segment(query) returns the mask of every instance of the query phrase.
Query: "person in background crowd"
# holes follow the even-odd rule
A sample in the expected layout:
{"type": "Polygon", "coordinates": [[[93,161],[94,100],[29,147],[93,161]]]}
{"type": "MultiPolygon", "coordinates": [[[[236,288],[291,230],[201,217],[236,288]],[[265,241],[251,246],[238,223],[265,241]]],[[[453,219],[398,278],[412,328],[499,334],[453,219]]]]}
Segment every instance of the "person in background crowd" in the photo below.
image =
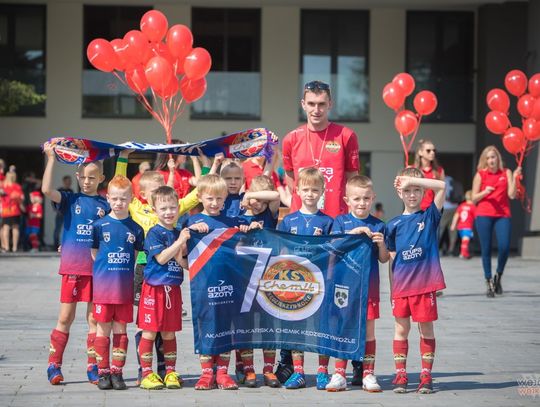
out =
{"type": "Polygon", "coordinates": [[[151,164],[147,161],[143,161],[138,165],[139,172],[133,177],[131,181],[132,183],[133,195],[139,199],[140,199],[140,191],[139,180],[143,173],[151,169],[151,164]]]}
{"type": "Polygon", "coordinates": [[[43,216],[43,197],[39,191],[34,191],[30,193],[30,204],[26,208],[26,237],[31,248],[30,251],[35,252],[39,251],[40,242],[39,238],[43,216]]]}
{"type": "Polygon", "coordinates": [[[374,216],[379,219],[384,221],[385,217],[385,212],[383,206],[384,205],[380,202],[377,202],[376,204],[375,202],[373,216],[374,216]]]}
{"type": "Polygon", "coordinates": [[[486,297],[492,298],[497,294],[503,294],[501,280],[510,250],[511,223],[510,200],[516,197],[516,181],[521,174],[521,167],[517,167],[513,172],[505,167],[500,153],[495,146],[488,146],[482,151],[473,181],[472,200],[476,205],[476,227],[480,244],[483,269],[487,287],[486,297]],[[496,275],[492,279],[491,260],[491,243],[494,229],[497,239],[498,257],[496,275]]]}
{"type": "Polygon", "coordinates": [[[17,176],[14,171],[8,171],[3,182],[3,191],[4,193],[1,198],[2,202],[2,217],[1,240],[2,252],[7,252],[11,248],[13,252],[17,252],[19,243],[21,210],[23,202],[23,191],[21,185],[16,182],[17,176]]]}
{"type": "MultiPolygon", "coordinates": [[[[54,246],[56,250],[59,247],[61,239],[61,235],[63,227],[63,219],[64,221],[63,213],[55,208],[56,213],[55,218],[54,241],[54,246]]],[[[62,179],[62,186],[57,190],[61,193],[72,193],[74,192],[71,187],[72,185],[72,177],[66,174],[62,179]]]]}
{"type": "MultiPolygon", "coordinates": [[[[425,178],[430,179],[444,180],[445,176],[444,169],[439,164],[436,157],[436,149],[434,143],[430,140],[419,139],[415,155],[414,167],[421,170],[425,178]]],[[[433,201],[435,193],[430,189],[426,189],[421,204],[421,209],[426,210],[433,201]]]]}

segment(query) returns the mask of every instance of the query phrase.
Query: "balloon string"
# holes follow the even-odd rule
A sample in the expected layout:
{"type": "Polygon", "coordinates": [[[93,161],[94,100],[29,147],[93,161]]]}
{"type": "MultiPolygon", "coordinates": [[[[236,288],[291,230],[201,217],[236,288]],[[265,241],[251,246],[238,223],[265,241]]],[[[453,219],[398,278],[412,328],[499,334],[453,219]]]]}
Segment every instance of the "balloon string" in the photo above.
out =
{"type": "Polygon", "coordinates": [[[404,152],[405,160],[404,166],[407,167],[408,167],[409,156],[408,149],[408,148],[405,142],[404,137],[402,133],[400,133],[400,138],[404,152]]]}
{"type": "Polygon", "coordinates": [[[407,147],[409,151],[411,149],[414,142],[420,126],[422,119],[423,116],[420,113],[418,116],[418,120],[417,125],[413,134],[411,138],[411,140],[407,147]]]}

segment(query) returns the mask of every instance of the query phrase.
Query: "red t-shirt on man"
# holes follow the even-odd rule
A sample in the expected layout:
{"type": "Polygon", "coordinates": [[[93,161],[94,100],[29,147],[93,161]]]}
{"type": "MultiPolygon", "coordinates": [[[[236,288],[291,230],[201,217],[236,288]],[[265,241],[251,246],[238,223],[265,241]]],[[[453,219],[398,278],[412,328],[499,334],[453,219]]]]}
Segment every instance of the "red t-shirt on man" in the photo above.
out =
{"type": "Polygon", "coordinates": [[[325,214],[334,217],[348,212],[347,206],[344,201],[346,179],[345,172],[358,171],[360,166],[359,162],[358,143],[356,134],[349,128],[331,122],[326,129],[321,131],[312,131],[307,128],[307,124],[300,126],[286,135],[282,142],[283,162],[284,171],[294,171],[295,187],[290,210],[293,212],[300,209],[301,205],[300,197],[296,193],[296,186],[298,178],[298,173],[302,168],[317,167],[325,177],[325,185],[324,204],[321,208],[325,214]]]}
{"type": "MultiPolygon", "coordinates": [[[[248,159],[242,163],[243,170],[245,182],[245,189],[248,190],[251,184],[252,179],[258,176],[263,175],[264,168],[260,166],[255,162],[248,159]]],[[[278,186],[282,186],[278,176],[275,171],[271,173],[271,178],[274,184],[274,188],[275,186],[276,190],[278,186]]]]}

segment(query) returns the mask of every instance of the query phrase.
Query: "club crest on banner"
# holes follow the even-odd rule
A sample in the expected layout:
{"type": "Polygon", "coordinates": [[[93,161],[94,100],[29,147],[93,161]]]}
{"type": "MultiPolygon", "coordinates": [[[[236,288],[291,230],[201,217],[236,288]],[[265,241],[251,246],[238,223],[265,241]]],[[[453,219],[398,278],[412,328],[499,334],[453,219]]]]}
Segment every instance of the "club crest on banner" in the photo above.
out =
{"type": "Polygon", "coordinates": [[[78,165],[84,163],[86,158],[89,156],[89,152],[83,140],[80,140],[67,138],[50,140],[56,143],[55,149],[56,155],[59,161],[66,164],[78,165]]]}
{"type": "Polygon", "coordinates": [[[275,317],[283,320],[296,321],[308,318],[318,310],[323,300],[325,287],[322,273],[318,267],[306,258],[292,255],[284,255],[271,258],[266,269],[259,282],[257,301],[264,310],[275,317]]]}
{"type": "Polygon", "coordinates": [[[334,299],[334,301],[335,305],[339,308],[344,308],[348,306],[349,288],[350,287],[335,284],[334,299]]]}
{"type": "MultiPolygon", "coordinates": [[[[260,128],[262,129],[253,129],[250,131],[241,133],[237,135],[229,147],[229,152],[237,158],[248,158],[254,156],[260,152],[264,147],[267,144],[268,138],[266,129],[260,128]]],[[[270,132],[273,140],[275,138],[277,143],[277,138],[274,134],[270,132]]]]}

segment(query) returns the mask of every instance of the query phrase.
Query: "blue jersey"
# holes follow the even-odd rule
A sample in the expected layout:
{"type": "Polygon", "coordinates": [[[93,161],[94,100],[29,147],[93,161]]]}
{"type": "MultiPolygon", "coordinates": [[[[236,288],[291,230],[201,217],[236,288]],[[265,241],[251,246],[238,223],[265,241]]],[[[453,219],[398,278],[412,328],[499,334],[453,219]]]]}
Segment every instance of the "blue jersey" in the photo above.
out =
{"type": "Polygon", "coordinates": [[[228,194],[227,198],[226,198],[222,212],[225,216],[230,217],[237,217],[243,214],[246,211],[243,209],[241,209],[240,205],[244,197],[244,193],[239,194],[228,194]]]}
{"type": "Polygon", "coordinates": [[[333,222],[333,219],[329,216],[318,210],[315,214],[306,214],[296,211],[284,217],[281,223],[279,224],[277,229],[280,231],[288,232],[292,234],[303,235],[326,235],[330,234],[333,222]]]}
{"type": "Polygon", "coordinates": [[[93,302],[103,304],[132,304],[134,296],[133,287],[135,260],[135,252],[144,250],[144,229],[129,217],[121,220],[115,219],[109,215],[93,223],[93,248],[98,249],[93,268],[93,302]]]}
{"type": "Polygon", "coordinates": [[[235,227],[245,224],[248,224],[244,218],[240,217],[231,217],[225,216],[222,211],[220,215],[216,216],[212,216],[201,213],[190,216],[186,224],[186,228],[198,223],[206,223],[210,230],[235,227]]]}
{"type": "Polygon", "coordinates": [[[386,243],[389,251],[396,252],[395,258],[392,264],[393,277],[392,282],[392,297],[397,298],[422,294],[437,291],[445,288],[445,284],[439,257],[438,242],[438,228],[441,217],[441,213],[433,202],[425,211],[419,211],[413,214],[403,214],[394,218],[388,222],[387,227],[386,243]]]}
{"type": "Polygon", "coordinates": [[[63,230],[61,246],[61,254],[59,274],[92,275],[92,271],[93,261],[91,257],[92,237],[92,226],[93,222],[103,217],[109,212],[110,208],[105,198],[98,195],[92,196],[80,193],[64,192],[61,193],[61,202],[53,205],[59,212],[63,214],[63,230]]]}
{"type": "Polygon", "coordinates": [[[183,269],[176,261],[173,256],[167,263],[162,265],[156,260],[155,256],[160,254],[164,250],[172,245],[178,238],[180,234],[180,230],[174,229],[170,230],[158,224],[148,231],[145,242],[144,248],[147,258],[147,263],[144,269],[144,279],[145,283],[152,286],[167,285],[181,285],[184,277],[183,273],[183,269]]]}
{"type": "Polygon", "coordinates": [[[277,218],[268,207],[264,211],[258,214],[250,215],[244,214],[239,217],[245,219],[249,226],[252,222],[259,222],[263,228],[271,229],[275,229],[277,225],[277,218]]]}
{"type": "MultiPolygon", "coordinates": [[[[369,214],[365,219],[359,219],[350,213],[345,215],[340,215],[335,218],[332,228],[332,234],[348,233],[357,227],[368,227],[371,232],[379,232],[386,236],[386,227],[384,222],[377,218],[369,214]]],[[[372,244],[370,267],[370,274],[368,295],[369,301],[376,302],[380,301],[380,297],[379,293],[380,289],[379,264],[379,250],[377,244],[372,244]]]]}

